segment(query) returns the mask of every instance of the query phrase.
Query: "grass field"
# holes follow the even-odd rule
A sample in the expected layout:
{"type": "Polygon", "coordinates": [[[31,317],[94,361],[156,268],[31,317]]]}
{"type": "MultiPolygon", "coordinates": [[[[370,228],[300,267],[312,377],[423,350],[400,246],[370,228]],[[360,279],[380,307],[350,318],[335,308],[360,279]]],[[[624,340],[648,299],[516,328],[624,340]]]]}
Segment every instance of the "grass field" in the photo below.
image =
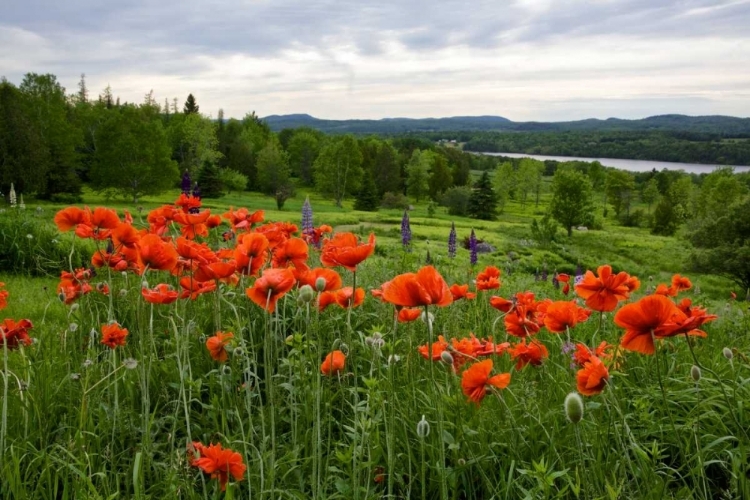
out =
{"type": "MultiPolygon", "coordinates": [[[[581,231],[542,249],[531,240],[530,221],[543,215],[546,197],[538,207],[511,202],[496,222],[451,217],[440,207],[432,217],[423,203],[409,212],[413,240],[407,252],[401,245],[401,211],[358,212],[302,191],[279,212],[272,199],[244,193],[204,201],[203,208],[220,215],[231,207],[265,211],[265,221],[300,223],[302,203],[309,194],[315,225],[329,224],[336,233],[352,232],[365,243],[370,233],[377,235],[374,252],[351,271],[336,266],[345,287],[364,288],[364,302],[352,308],[333,304],[321,311],[317,306],[326,294],[290,286],[270,313],[267,302],[249,300],[246,289],[260,289],[264,279],[238,274],[204,281],[216,290],[165,304],[148,303],[141,291],[163,283],[180,292],[180,277],[197,284],[204,265],[236,261],[238,240],[221,238],[230,228],[226,221],[203,240],[210,246],[189,259],[182,249],[178,274],[154,269],[157,257],[145,258],[143,238],[138,253],[151,264],[147,270],[98,268],[93,276],[80,274],[73,283],[92,290],[59,299],[60,272],[89,265],[90,254],[107,243],[60,233],[51,219],[63,207],[27,201],[27,209],[0,212],[1,290],[9,292],[3,318],[34,323],[27,331],[33,342],[3,343],[0,498],[430,498],[460,499],[573,498],[750,498],[750,409],[750,347],[747,302],[729,298],[734,286],[727,279],[685,272],[686,245],[678,238],[654,237],[642,228],[623,228],[606,218],[602,230],[581,231]],[[554,334],[543,320],[553,316],[543,298],[563,305],[575,297],[550,281],[555,270],[573,276],[577,266],[594,272],[605,263],[640,279],[640,287],[612,311],[587,313],[588,319],[554,334]],[[623,340],[622,311],[654,300],[653,289],[677,273],[690,277],[692,287],[665,301],[672,305],[686,298],[718,317],[700,326],[708,336],[657,335],[666,322],[649,326],[639,341],[656,343],[654,355],[633,351],[623,340]],[[428,256],[447,285],[466,284],[478,297],[436,307],[442,287],[399,274],[423,270],[428,256]],[[469,250],[459,247],[455,259],[448,256],[448,235],[454,222],[459,243],[473,231],[496,249],[471,266],[469,250]],[[381,288],[391,302],[417,297],[423,320],[397,322],[393,303],[380,301],[370,290],[381,288]],[[571,356],[582,349],[587,354],[605,340],[612,346],[597,354],[604,368],[587,389],[585,375],[598,368],[571,356]],[[477,291],[476,276],[489,265],[501,269],[501,287],[477,291]],[[521,296],[505,310],[493,296],[509,299],[530,290],[535,300],[521,296]],[[113,321],[129,332],[121,341],[108,337],[113,321]],[[323,359],[337,351],[346,358],[342,365],[323,359]],[[471,338],[493,339],[492,353],[471,338]],[[435,362],[423,356],[437,340],[435,362]],[[565,407],[568,394],[584,392],[580,409],[575,395],[565,407]],[[504,388],[492,374],[510,378],[504,388]],[[535,279],[546,267],[548,280],[535,279]],[[238,455],[216,451],[219,444],[238,455]],[[225,341],[216,332],[233,332],[225,341]],[[489,374],[477,372],[492,362],[489,374]]],[[[143,200],[140,207],[86,193],[86,204],[130,211],[136,227],[146,227],[148,211],[176,200],[178,191],[143,200]]],[[[310,245],[304,262],[311,268],[321,267],[321,251],[310,245]]],[[[19,329],[5,321],[4,336],[19,329]]],[[[167,234],[178,235],[181,225],[174,223],[167,234]]],[[[275,295],[280,282],[261,293],[275,295]]]]}

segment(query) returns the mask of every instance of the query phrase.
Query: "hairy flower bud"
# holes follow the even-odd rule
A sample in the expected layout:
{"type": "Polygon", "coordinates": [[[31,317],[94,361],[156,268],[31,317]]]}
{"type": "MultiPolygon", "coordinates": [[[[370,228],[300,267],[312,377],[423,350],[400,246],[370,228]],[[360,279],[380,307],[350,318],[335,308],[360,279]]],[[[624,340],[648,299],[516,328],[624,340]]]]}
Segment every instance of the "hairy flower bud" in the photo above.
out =
{"type": "Polygon", "coordinates": [[[441,361],[448,365],[453,365],[454,361],[454,359],[450,352],[446,351],[443,351],[440,356],[441,361]]]}
{"type": "Polygon", "coordinates": [[[417,434],[420,439],[424,439],[429,435],[430,431],[430,424],[426,420],[424,415],[422,415],[422,419],[418,422],[417,427],[417,434]]]}
{"type": "Polygon", "coordinates": [[[702,375],[700,369],[697,365],[693,365],[691,368],[690,373],[692,380],[697,383],[700,381],[702,375]]]}
{"type": "Polygon", "coordinates": [[[724,347],[722,351],[723,356],[728,360],[731,361],[733,360],[734,355],[732,351],[732,350],[727,347],[724,347]]]}
{"type": "Polygon", "coordinates": [[[327,284],[325,278],[321,277],[318,277],[315,282],[315,287],[316,291],[321,292],[325,290],[327,284]]]}
{"type": "Polygon", "coordinates": [[[583,401],[580,395],[576,392],[571,392],[566,397],[564,401],[564,407],[566,416],[571,423],[577,424],[582,420],[584,409],[583,401]]]}
{"type": "Polygon", "coordinates": [[[299,290],[298,300],[302,303],[310,303],[314,298],[314,291],[310,285],[303,285],[299,290]]]}

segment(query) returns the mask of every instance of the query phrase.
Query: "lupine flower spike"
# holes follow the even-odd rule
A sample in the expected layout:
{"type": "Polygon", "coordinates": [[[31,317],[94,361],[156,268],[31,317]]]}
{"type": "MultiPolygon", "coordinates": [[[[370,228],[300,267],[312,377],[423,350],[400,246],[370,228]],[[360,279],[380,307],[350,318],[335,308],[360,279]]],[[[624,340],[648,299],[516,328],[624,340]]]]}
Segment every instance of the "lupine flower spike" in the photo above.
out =
{"type": "Polygon", "coordinates": [[[457,241],[457,237],[455,227],[455,223],[452,223],[452,225],[448,240],[448,255],[450,259],[455,258],[456,254],[457,246],[456,248],[457,241]]]}
{"type": "Polygon", "coordinates": [[[472,229],[469,241],[470,259],[471,266],[476,265],[478,259],[477,256],[477,241],[475,233],[473,229],[472,229]]]}

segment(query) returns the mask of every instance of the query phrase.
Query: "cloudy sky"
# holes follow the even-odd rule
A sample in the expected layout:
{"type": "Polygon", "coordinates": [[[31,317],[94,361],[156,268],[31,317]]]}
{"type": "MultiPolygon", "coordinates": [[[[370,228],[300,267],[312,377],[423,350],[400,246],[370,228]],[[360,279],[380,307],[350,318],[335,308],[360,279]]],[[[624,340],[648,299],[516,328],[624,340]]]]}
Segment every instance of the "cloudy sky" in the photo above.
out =
{"type": "Polygon", "coordinates": [[[473,1],[409,0],[118,0],[4,0],[0,5],[0,75],[18,84],[26,72],[53,73],[71,93],[83,73],[93,96],[109,85],[122,100],[140,102],[151,89],[159,102],[177,97],[181,106],[190,91],[196,96],[201,112],[215,116],[222,107],[227,117],[240,117],[254,109],[258,115],[306,113],[323,118],[437,117],[463,115],[499,115],[515,120],[548,121],[608,117],[637,118],[663,113],[750,115],[750,0],[477,0],[473,1]]]}

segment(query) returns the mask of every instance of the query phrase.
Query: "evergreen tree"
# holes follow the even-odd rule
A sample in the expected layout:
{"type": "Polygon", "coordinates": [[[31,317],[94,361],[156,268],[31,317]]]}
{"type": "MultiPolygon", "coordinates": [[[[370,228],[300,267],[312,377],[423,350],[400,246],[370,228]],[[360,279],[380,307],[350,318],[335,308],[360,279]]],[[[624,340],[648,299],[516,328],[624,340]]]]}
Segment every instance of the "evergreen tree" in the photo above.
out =
{"type": "Polygon", "coordinates": [[[496,210],[497,202],[488,171],[485,171],[480,179],[476,184],[469,201],[469,216],[475,218],[485,220],[494,220],[496,216],[496,210]]]}
{"type": "Polygon", "coordinates": [[[197,182],[201,189],[201,194],[203,198],[218,198],[222,196],[224,187],[219,168],[213,163],[206,161],[200,170],[198,175],[197,182]]]}
{"type": "Polygon", "coordinates": [[[363,175],[362,184],[355,201],[354,208],[355,210],[368,211],[372,212],[378,210],[380,202],[380,197],[371,172],[365,171],[363,175]]]}
{"type": "Polygon", "coordinates": [[[199,114],[199,108],[194,97],[191,92],[188,96],[183,109],[184,114],[199,114]]]}
{"type": "Polygon", "coordinates": [[[85,79],[85,73],[81,73],[81,78],[78,85],[79,89],[75,97],[76,102],[79,103],[84,104],[88,103],[88,91],[85,79]]]}

